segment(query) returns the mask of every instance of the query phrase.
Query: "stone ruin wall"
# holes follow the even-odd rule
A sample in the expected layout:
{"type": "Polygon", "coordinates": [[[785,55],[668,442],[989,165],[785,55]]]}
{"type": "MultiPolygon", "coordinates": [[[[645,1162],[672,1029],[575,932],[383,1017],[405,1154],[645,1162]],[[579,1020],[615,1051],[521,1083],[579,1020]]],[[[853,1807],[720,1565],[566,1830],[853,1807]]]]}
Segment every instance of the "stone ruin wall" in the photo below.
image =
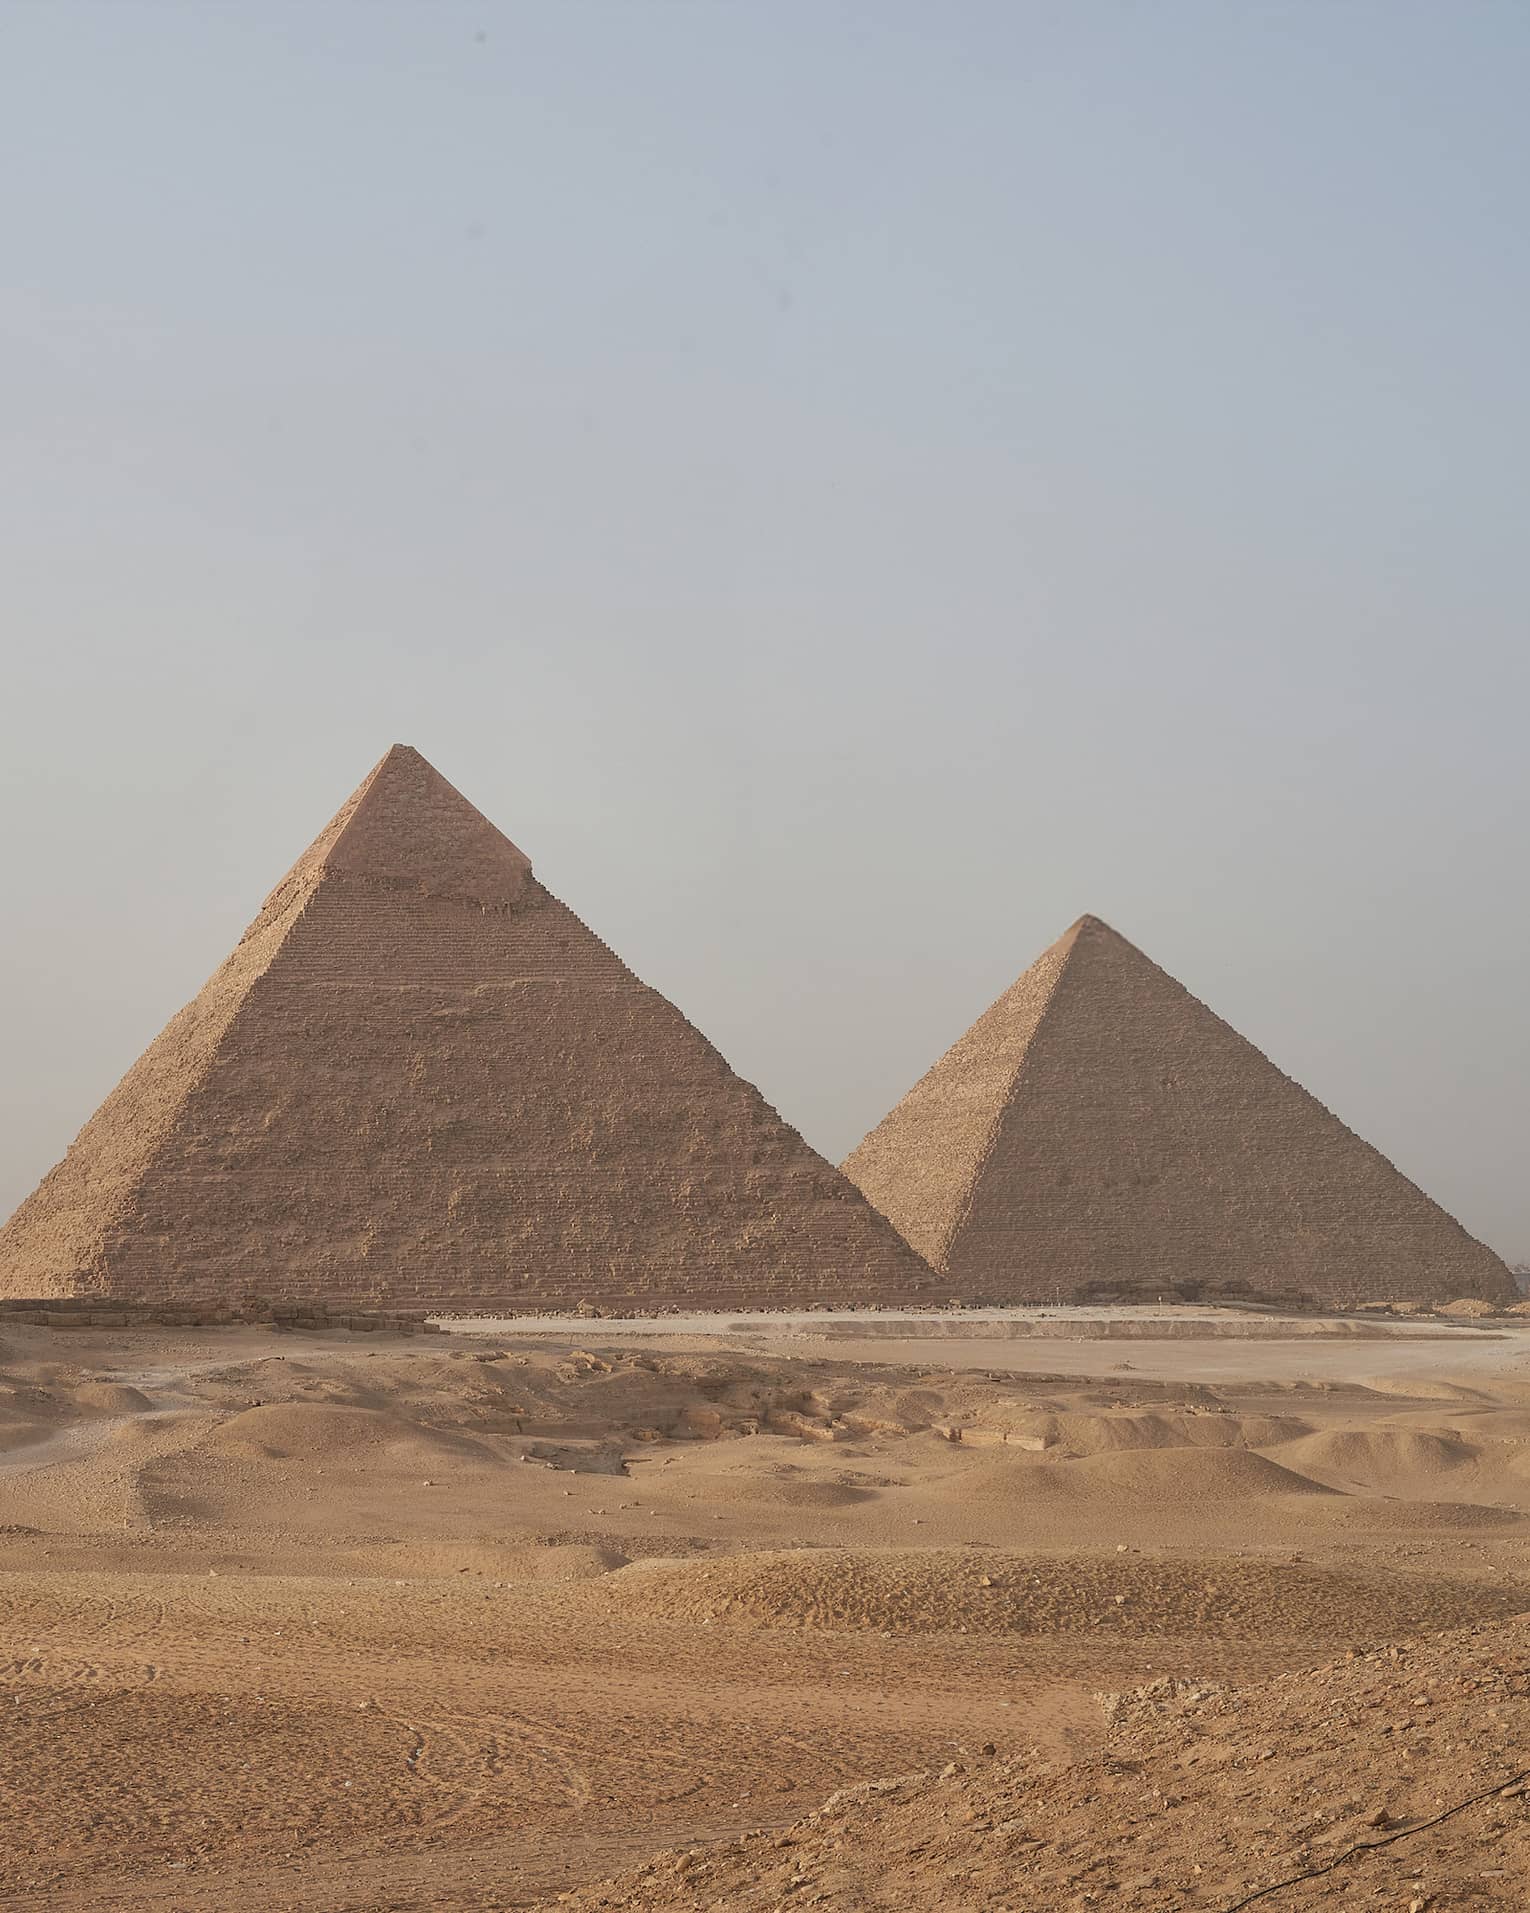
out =
{"type": "Polygon", "coordinates": [[[373,1310],[365,1311],[316,1305],[283,1305],[237,1309],[224,1305],[179,1308],[149,1304],[113,1304],[87,1297],[0,1298],[0,1325],[37,1326],[70,1330],[133,1328],[261,1326],[280,1330],[382,1332],[409,1334],[441,1332],[438,1326],[418,1311],[373,1310]]]}

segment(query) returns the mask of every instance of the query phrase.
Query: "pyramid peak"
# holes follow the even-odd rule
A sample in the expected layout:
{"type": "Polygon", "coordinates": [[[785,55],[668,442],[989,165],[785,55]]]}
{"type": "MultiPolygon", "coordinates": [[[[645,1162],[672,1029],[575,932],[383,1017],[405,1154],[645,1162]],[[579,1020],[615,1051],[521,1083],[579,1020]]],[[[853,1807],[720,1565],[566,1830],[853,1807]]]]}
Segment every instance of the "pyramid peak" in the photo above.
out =
{"type": "Polygon", "coordinates": [[[495,826],[412,745],[394,743],[306,851],[276,894],[284,894],[293,878],[329,875],[402,887],[491,907],[504,907],[517,900],[531,877],[531,860],[495,826]]]}
{"type": "Polygon", "coordinates": [[[1108,923],[1091,913],[1084,913],[1048,946],[1036,963],[1045,964],[1060,958],[1066,961],[1081,940],[1095,940],[1102,936],[1123,941],[1108,923]]]}
{"type": "Polygon", "coordinates": [[[415,764],[425,765],[427,769],[435,769],[416,747],[402,742],[394,742],[375,767],[370,776],[374,777],[389,768],[415,764]]]}
{"type": "Polygon", "coordinates": [[[394,742],[376,763],[358,788],[358,796],[380,780],[389,780],[417,775],[422,772],[439,779],[441,775],[417,748],[407,743],[394,742]]]}
{"type": "Polygon", "coordinates": [[[1090,935],[1103,934],[1125,941],[1110,923],[1093,913],[1083,913],[1069,928],[1064,934],[1065,938],[1070,940],[1086,934],[1090,935]]]}
{"type": "Polygon", "coordinates": [[[1100,951],[1113,948],[1146,964],[1152,961],[1140,948],[1104,919],[1091,913],[1085,913],[1078,918],[1049,949],[1047,956],[1061,955],[1066,960],[1083,944],[1100,951]]]}

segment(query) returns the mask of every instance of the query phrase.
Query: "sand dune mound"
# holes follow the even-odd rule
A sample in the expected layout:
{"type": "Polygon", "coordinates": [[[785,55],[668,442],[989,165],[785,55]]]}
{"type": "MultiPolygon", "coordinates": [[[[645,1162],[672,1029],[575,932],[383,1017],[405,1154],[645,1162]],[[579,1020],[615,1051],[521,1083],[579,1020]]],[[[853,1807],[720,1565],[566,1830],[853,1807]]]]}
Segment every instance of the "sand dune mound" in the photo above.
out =
{"type": "Polygon", "coordinates": [[[1475,1441],[1503,1440],[1530,1444],[1530,1412],[1523,1408],[1502,1407],[1471,1410],[1454,1418],[1464,1438],[1475,1441]]]}
{"type": "Polygon", "coordinates": [[[1455,1434],[1391,1428],[1325,1430],[1278,1446],[1279,1464],[1333,1485],[1393,1493],[1420,1493],[1441,1479],[1475,1467],[1482,1455],[1479,1448],[1455,1434]]]}
{"type": "Polygon", "coordinates": [[[1186,1505],[1255,1497],[1328,1494],[1332,1490],[1262,1455],[1239,1449],[1201,1448],[1154,1448],[1116,1451],[1069,1460],[1021,1459],[1005,1455],[974,1469],[952,1489],[958,1494],[1002,1500],[1041,1500],[1167,1502],[1186,1505]]]}
{"type": "Polygon", "coordinates": [[[83,1383],[73,1390],[72,1400],[77,1407],[97,1412],[116,1414],[137,1414],[149,1411],[152,1405],[148,1397],[134,1386],[106,1381],[83,1383]]]}
{"type": "Polygon", "coordinates": [[[1335,1494],[1321,1497],[1278,1498],[1269,1504],[1267,1511],[1325,1531],[1341,1531],[1425,1534],[1525,1528],[1530,1525],[1530,1516],[1515,1509],[1462,1501],[1410,1500],[1364,1495],[1335,1494]]]}
{"type": "Polygon", "coordinates": [[[1464,1383],[1424,1376],[1367,1376],[1359,1384],[1374,1394],[1412,1399],[1464,1403],[1486,1402],[1487,1398],[1480,1389],[1464,1383]]]}
{"type": "Polygon", "coordinates": [[[1108,1706],[1109,1740],[1103,1751],[1071,1763],[966,1755],[938,1769],[846,1788],[785,1834],[766,1829],[677,1857],[667,1852],[619,1879],[562,1896],[563,1911],[670,1913],[701,1907],[768,1913],[808,1898],[826,1913],[1007,1910],[1030,1913],[1107,1904],[1126,1913],[1235,1906],[1303,1869],[1333,1869],[1280,1901],[1293,1907],[1461,1906],[1516,1913],[1530,1902],[1530,1795],[1501,1793],[1530,1745],[1530,1694],[1522,1677],[1528,1628],[1513,1621],[1433,1642],[1394,1647],[1237,1691],[1163,1681],[1108,1706]],[[1369,1764],[1357,1758],[1356,1724],[1407,1738],[1410,1757],[1369,1764]],[[1418,1838],[1379,1853],[1349,1851],[1416,1829],[1418,1838]],[[1397,1884],[1427,1870],[1427,1892],[1397,1884]]]}
{"type": "Polygon", "coordinates": [[[1242,1450],[1158,1449],[1085,1458],[1073,1466],[1100,1484],[1101,1491],[1153,1500],[1216,1499],[1283,1494],[1315,1495],[1328,1492],[1322,1485],[1259,1454],[1242,1450]]]}
{"type": "Polygon", "coordinates": [[[232,1458],[295,1460],[323,1463],[324,1459],[367,1452],[379,1460],[437,1456],[470,1458],[479,1451],[469,1439],[376,1409],[300,1402],[278,1402],[252,1407],[226,1420],[207,1437],[206,1448],[232,1458]]]}
{"type": "Polygon", "coordinates": [[[446,1540],[431,1546],[400,1546],[389,1551],[389,1566],[395,1571],[428,1578],[471,1575],[499,1586],[514,1583],[561,1585],[591,1581],[628,1565],[629,1557],[615,1548],[579,1543],[507,1546],[446,1540]]]}
{"type": "Polygon", "coordinates": [[[1135,1450],[1196,1447],[1219,1448],[1260,1448],[1299,1437],[1310,1431],[1310,1424],[1293,1417],[1242,1417],[1230,1414],[1177,1412],[1171,1409],[1150,1409],[1117,1413],[1093,1413],[1074,1411],[1015,1418],[1003,1424],[1012,1433],[1038,1438],[1068,1454],[1083,1457],[1135,1450]]]}
{"type": "Polygon", "coordinates": [[[729,1499],[756,1505],[830,1510],[859,1504],[874,1499],[874,1490],[843,1479],[805,1474],[770,1474],[753,1477],[742,1473],[727,1480],[729,1499]]]}
{"type": "Polygon", "coordinates": [[[628,1565],[628,1557],[617,1549],[590,1544],[564,1544],[551,1546],[529,1547],[508,1551],[499,1562],[504,1577],[539,1582],[569,1583],[596,1579],[628,1565]]]}
{"type": "Polygon", "coordinates": [[[41,1422],[37,1418],[0,1411],[0,1454],[27,1447],[45,1439],[49,1431],[48,1424],[41,1422]]]}
{"type": "Polygon", "coordinates": [[[1225,1558],[1156,1560],[1090,1556],[1033,1556],[987,1551],[813,1549],[746,1553],[720,1560],[638,1563],[603,1580],[596,1591],[607,1610],[665,1620],[894,1633],[1043,1634],[1149,1633],[1219,1639],[1338,1637],[1402,1632],[1516,1612],[1530,1600],[1519,1592],[1392,1575],[1383,1580],[1225,1558]]]}
{"type": "Polygon", "coordinates": [[[134,1416],[122,1416],[98,1422],[93,1419],[71,1425],[81,1441],[92,1443],[98,1440],[105,1451],[135,1455],[161,1448],[166,1441],[177,1441],[181,1430],[198,1422],[200,1418],[190,1411],[152,1411],[134,1416]]]}
{"type": "Polygon", "coordinates": [[[677,1478],[705,1488],[708,1498],[754,1506],[834,1510],[874,1500],[878,1481],[867,1482],[853,1471],[835,1465],[805,1466],[788,1463],[762,1465],[753,1455],[721,1466],[712,1464],[710,1453],[702,1465],[682,1469],[677,1478]]]}

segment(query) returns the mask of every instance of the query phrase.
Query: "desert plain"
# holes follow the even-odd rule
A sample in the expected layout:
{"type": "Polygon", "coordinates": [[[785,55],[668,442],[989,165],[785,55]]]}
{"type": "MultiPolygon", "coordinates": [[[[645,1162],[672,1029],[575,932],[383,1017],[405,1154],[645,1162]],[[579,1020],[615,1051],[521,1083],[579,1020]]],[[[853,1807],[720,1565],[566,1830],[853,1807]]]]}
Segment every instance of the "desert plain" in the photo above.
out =
{"type": "Polygon", "coordinates": [[[1290,1875],[1268,1905],[1523,1908],[1530,1894],[1530,1630],[1516,1618],[1530,1607],[1530,1325],[1186,1310],[457,1322],[432,1335],[0,1326],[0,1906],[22,1909],[740,1908],[1226,1909],[1290,1875]]]}

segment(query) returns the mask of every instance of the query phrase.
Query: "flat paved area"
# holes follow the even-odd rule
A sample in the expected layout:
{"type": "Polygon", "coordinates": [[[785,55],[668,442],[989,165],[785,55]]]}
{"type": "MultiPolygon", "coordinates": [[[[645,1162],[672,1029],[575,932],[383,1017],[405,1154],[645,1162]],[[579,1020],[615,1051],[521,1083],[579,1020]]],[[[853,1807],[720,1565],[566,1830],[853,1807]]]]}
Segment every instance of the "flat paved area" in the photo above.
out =
{"type": "Polygon", "coordinates": [[[1203,1383],[1295,1380],[1368,1383],[1432,1377],[1446,1384],[1530,1379],[1530,1319],[1510,1318],[1480,1324],[1354,1316],[1282,1316],[1253,1311],[1185,1307],[1079,1308],[920,1312],[688,1313],[649,1318],[442,1318],[441,1327],[452,1336],[579,1339],[602,1348],[662,1348],[672,1353],[725,1351],[870,1363],[928,1364],[944,1368],[1094,1379],[1132,1374],[1146,1379],[1203,1383]]]}

